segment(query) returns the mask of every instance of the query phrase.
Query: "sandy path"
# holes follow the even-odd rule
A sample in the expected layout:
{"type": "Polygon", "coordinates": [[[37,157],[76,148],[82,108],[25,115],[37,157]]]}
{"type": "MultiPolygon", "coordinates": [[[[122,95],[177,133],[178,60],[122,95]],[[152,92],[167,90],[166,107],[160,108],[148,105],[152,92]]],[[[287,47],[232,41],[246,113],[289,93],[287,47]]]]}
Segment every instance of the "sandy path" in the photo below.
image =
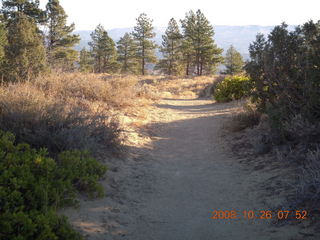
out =
{"type": "MultiPolygon", "coordinates": [[[[164,123],[153,142],[153,148],[150,160],[145,166],[144,172],[134,191],[130,190],[131,198],[135,202],[128,214],[128,224],[127,235],[122,239],[134,240],[151,239],[158,240],[179,240],[246,239],[289,239],[288,229],[271,229],[268,225],[268,220],[249,220],[245,219],[233,220],[210,220],[210,210],[234,210],[240,213],[244,210],[267,210],[255,190],[255,185],[259,180],[259,176],[247,173],[236,161],[230,158],[226,144],[221,138],[221,128],[225,118],[232,112],[237,109],[235,104],[214,104],[209,100],[180,100],[168,99],[157,106],[163,110],[162,117],[158,121],[164,123]]],[[[152,128],[157,129],[157,123],[152,128]]]]}
{"type": "Polygon", "coordinates": [[[87,239],[94,240],[203,240],[243,240],[267,239],[272,240],[289,240],[293,236],[298,236],[295,227],[270,228],[267,220],[248,220],[243,218],[235,220],[212,220],[210,212],[214,210],[235,210],[240,214],[245,210],[252,210],[257,211],[270,209],[259,195],[259,184],[269,177],[260,172],[249,171],[234,158],[226,141],[221,135],[221,129],[227,117],[233,112],[237,111],[238,107],[236,103],[222,104],[217,104],[209,100],[185,99],[167,99],[162,101],[155,107],[150,109],[148,115],[152,124],[144,129],[151,132],[152,140],[149,146],[135,146],[132,150],[138,154],[130,160],[122,162],[121,166],[109,171],[107,181],[103,182],[107,193],[106,198],[89,201],[81,201],[80,209],[66,209],[62,211],[83,234],[87,239]]]}

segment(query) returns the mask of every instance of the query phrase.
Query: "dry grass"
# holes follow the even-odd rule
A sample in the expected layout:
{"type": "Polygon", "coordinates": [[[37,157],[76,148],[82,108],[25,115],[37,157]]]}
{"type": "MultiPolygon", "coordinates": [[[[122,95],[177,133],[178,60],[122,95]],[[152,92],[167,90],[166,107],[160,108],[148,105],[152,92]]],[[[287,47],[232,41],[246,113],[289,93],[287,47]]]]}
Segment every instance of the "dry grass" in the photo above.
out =
{"type": "Polygon", "coordinates": [[[38,89],[46,93],[64,99],[71,98],[84,99],[93,102],[102,102],[110,108],[122,108],[133,105],[137,102],[131,101],[138,97],[153,98],[153,94],[148,95],[149,93],[147,89],[141,89],[138,78],[133,76],[121,76],[102,74],[92,74],[74,73],[70,74],[50,75],[43,78],[38,78],[34,83],[38,89]]]}
{"type": "Polygon", "coordinates": [[[14,133],[19,141],[28,143],[35,147],[47,147],[52,154],[69,149],[90,149],[93,153],[103,149],[112,151],[117,149],[121,141],[119,137],[120,131],[116,112],[123,111],[133,106],[140,106],[148,103],[154,98],[153,94],[149,92],[148,88],[140,86],[139,79],[134,77],[126,77],[75,73],[73,74],[54,74],[39,78],[31,82],[10,84],[5,86],[0,86],[0,124],[2,129],[14,133]]]}
{"type": "Polygon", "coordinates": [[[111,151],[118,148],[126,137],[120,129],[130,132],[136,132],[141,124],[149,120],[149,105],[161,97],[197,97],[204,88],[213,84],[219,77],[196,77],[188,79],[172,78],[160,76],[131,76],[100,74],[68,73],[53,73],[36,79],[30,82],[9,84],[0,86],[0,123],[2,130],[13,132],[17,137],[18,141],[28,143],[34,147],[47,147],[52,154],[69,149],[89,149],[93,153],[99,150],[106,150],[111,151]]]}
{"type": "Polygon", "coordinates": [[[206,87],[211,86],[221,77],[217,76],[203,76],[190,78],[168,77],[154,76],[147,79],[141,79],[141,82],[148,85],[152,88],[157,92],[158,96],[165,97],[196,97],[201,96],[201,94],[206,87]]]}
{"type": "Polygon", "coordinates": [[[319,207],[320,199],[320,146],[318,144],[317,149],[308,151],[305,157],[305,161],[303,165],[300,169],[299,180],[296,186],[295,204],[300,207],[306,204],[310,210],[314,210],[319,207]]]}
{"type": "Polygon", "coordinates": [[[260,123],[261,113],[260,113],[256,110],[254,106],[250,105],[249,103],[245,103],[243,106],[242,110],[234,115],[232,117],[225,127],[227,129],[230,131],[235,132],[241,131],[247,128],[251,128],[259,124],[260,123]]]}

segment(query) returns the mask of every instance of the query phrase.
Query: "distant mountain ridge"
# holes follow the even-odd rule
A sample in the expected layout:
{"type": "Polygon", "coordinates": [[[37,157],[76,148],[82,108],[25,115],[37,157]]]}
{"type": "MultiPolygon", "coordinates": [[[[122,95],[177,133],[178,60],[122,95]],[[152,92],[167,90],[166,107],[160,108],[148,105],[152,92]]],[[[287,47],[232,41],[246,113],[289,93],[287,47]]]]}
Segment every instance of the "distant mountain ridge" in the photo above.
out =
{"type": "MultiPolygon", "coordinates": [[[[226,51],[231,44],[242,54],[245,59],[249,58],[248,48],[250,43],[254,41],[257,33],[268,34],[275,27],[273,26],[245,25],[246,26],[234,26],[218,25],[214,27],[215,34],[214,38],[218,46],[226,51]]],[[[76,47],[77,50],[80,50],[84,47],[88,47],[88,44],[91,40],[90,33],[91,35],[92,30],[85,30],[83,31],[76,31],[75,33],[80,35],[81,41],[76,47]]],[[[117,28],[108,30],[108,34],[114,41],[118,41],[126,32],[132,32],[134,28],[117,28]]],[[[162,37],[167,27],[155,27],[154,32],[156,33],[156,37],[154,39],[157,44],[161,46],[162,37]]],[[[289,30],[293,30],[295,26],[289,26],[289,30]]]]}

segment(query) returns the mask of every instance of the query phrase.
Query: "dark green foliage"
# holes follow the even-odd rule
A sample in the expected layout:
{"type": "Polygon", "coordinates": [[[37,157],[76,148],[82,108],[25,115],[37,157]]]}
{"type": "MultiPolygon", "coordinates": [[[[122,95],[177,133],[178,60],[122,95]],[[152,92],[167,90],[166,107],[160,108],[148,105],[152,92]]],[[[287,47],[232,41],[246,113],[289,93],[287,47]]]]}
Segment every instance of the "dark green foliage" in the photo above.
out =
{"type": "Polygon", "coordinates": [[[286,23],[275,27],[266,40],[260,35],[257,36],[257,40],[250,46],[251,61],[247,64],[246,69],[255,84],[254,96],[254,100],[258,105],[259,109],[268,113],[273,121],[275,127],[281,128],[282,123],[288,121],[294,116],[301,113],[304,120],[311,122],[316,122],[320,120],[320,83],[319,79],[320,73],[320,22],[315,23],[311,21],[299,27],[293,32],[288,32],[286,23]]]}
{"type": "Polygon", "coordinates": [[[163,55],[163,57],[156,66],[156,69],[160,69],[163,73],[170,75],[180,75],[182,71],[182,35],[180,32],[179,27],[176,21],[172,18],[169,22],[168,26],[166,30],[165,35],[162,36],[163,41],[162,42],[162,46],[160,47],[160,51],[163,55]]]}
{"type": "MultiPolygon", "coordinates": [[[[320,112],[320,22],[310,21],[290,32],[285,24],[275,27],[266,40],[262,35],[258,35],[256,41],[250,45],[250,53],[251,59],[246,66],[246,71],[251,77],[254,84],[253,99],[257,106],[259,111],[267,114],[271,128],[267,137],[268,141],[275,149],[279,144],[278,155],[278,160],[294,163],[299,167],[298,177],[294,184],[293,194],[289,195],[285,204],[293,209],[306,209],[312,213],[319,205],[320,196],[319,191],[319,153],[320,125],[319,127],[320,112]]],[[[314,218],[318,218],[317,213],[313,212],[314,218]]]]}
{"type": "Polygon", "coordinates": [[[254,87],[253,91],[252,92],[252,97],[253,101],[258,104],[257,105],[258,109],[262,112],[264,112],[266,107],[266,94],[267,94],[266,90],[267,90],[265,82],[264,63],[264,51],[266,44],[266,40],[263,34],[258,34],[255,41],[251,45],[250,43],[249,50],[251,59],[250,60],[245,66],[245,68],[247,72],[250,76],[253,81],[254,87]]]}
{"type": "Polygon", "coordinates": [[[6,30],[4,22],[3,23],[2,19],[0,15],[0,80],[1,82],[4,78],[5,70],[5,47],[7,44],[7,30],[6,30]]]}
{"type": "Polygon", "coordinates": [[[183,49],[188,53],[184,53],[185,57],[185,61],[187,64],[187,69],[186,73],[190,73],[190,69],[194,70],[196,75],[211,74],[216,70],[216,65],[222,61],[221,54],[223,50],[217,47],[213,39],[214,31],[212,26],[204,15],[199,9],[197,12],[189,11],[186,15],[185,19],[181,21],[185,43],[183,49]],[[190,56],[190,52],[193,54],[190,56]]]}
{"type": "Polygon", "coordinates": [[[117,57],[117,54],[115,44],[113,40],[109,36],[107,32],[103,27],[102,25],[98,25],[95,30],[95,31],[91,33],[91,35],[92,41],[88,44],[91,48],[91,52],[93,56],[94,60],[94,71],[97,73],[113,73],[117,71],[119,67],[119,65],[116,61],[117,57]]]}
{"type": "Polygon", "coordinates": [[[3,240],[13,239],[18,240],[35,240],[33,239],[46,240],[48,239],[53,240],[79,240],[83,239],[81,235],[75,231],[67,221],[66,217],[59,216],[53,211],[49,211],[45,213],[40,211],[34,210],[29,213],[22,211],[18,211],[14,213],[6,212],[0,216],[0,239],[3,240]]]}
{"type": "Polygon", "coordinates": [[[18,14],[15,19],[10,20],[8,27],[8,32],[7,36],[8,43],[5,48],[5,55],[7,68],[6,76],[6,80],[14,81],[18,81],[29,80],[35,77],[45,69],[46,65],[46,56],[42,38],[35,23],[29,18],[23,14],[18,14]]]}
{"type": "Polygon", "coordinates": [[[25,144],[14,145],[15,137],[11,133],[0,132],[0,239],[55,239],[59,240],[82,239],[70,226],[64,217],[57,216],[55,212],[58,207],[76,203],[75,197],[77,192],[85,191],[89,196],[102,195],[102,188],[97,182],[104,174],[106,170],[105,166],[90,157],[87,152],[75,151],[70,151],[61,153],[56,161],[47,157],[48,153],[45,149],[37,150],[31,149],[29,145],[25,144]]]}
{"type": "MultiPolygon", "coordinates": [[[[104,195],[104,191],[102,187],[97,181],[104,175],[106,171],[106,167],[91,157],[89,153],[82,151],[74,150],[72,151],[66,151],[59,154],[58,158],[57,163],[60,168],[58,176],[59,175],[62,179],[66,179],[66,177],[71,180],[67,183],[60,182],[70,189],[68,191],[69,194],[76,191],[81,192],[87,193],[89,197],[101,197],[104,195]]],[[[65,191],[64,195],[68,194],[65,191]]]]}
{"type": "Polygon", "coordinates": [[[194,48],[193,50],[191,39],[187,38],[183,38],[181,49],[182,53],[182,63],[184,64],[185,68],[185,75],[188,76],[193,74],[194,68],[194,61],[195,57],[194,48]]]}
{"type": "Polygon", "coordinates": [[[152,20],[148,18],[146,14],[142,13],[136,20],[137,20],[136,27],[135,25],[134,30],[132,34],[137,44],[137,58],[139,59],[140,63],[141,74],[145,76],[145,65],[149,63],[155,63],[156,61],[155,51],[156,47],[157,47],[155,43],[152,39],[155,37],[155,33],[153,31],[152,20]]]}
{"type": "Polygon", "coordinates": [[[13,20],[21,16],[19,15],[23,14],[33,19],[35,22],[40,23],[44,23],[45,21],[45,12],[39,8],[39,5],[40,1],[38,0],[3,0],[2,3],[2,8],[1,12],[2,12],[6,20],[13,20]]]}
{"type": "Polygon", "coordinates": [[[90,51],[87,51],[84,47],[80,52],[79,59],[79,63],[78,61],[79,66],[79,70],[82,72],[93,72],[93,59],[90,51]]]}
{"type": "Polygon", "coordinates": [[[214,93],[214,97],[216,101],[221,102],[226,102],[240,99],[244,97],[248,97],[250,94],[252,87],[251,81],[248,77],[240,76],[233,76],[229,77],[226,77],[222,82],[218,83],[215,89],[214,93]]]}
{"type": "Polygon", "coordinates": [[[58,0],[49,0],[46,7],[46,12],[48,31],[48,35],[46,36],[47,44],[48,60],[51,66],[61,68],[64,70],[72,70],[74,67],[74,63],[77,58],[77,52],[73,48],[75,44],[79,43],[80,39],[78,35],[72,34],[75,28],[74,23],[69,26],[67,24],[67,16],[64,10],[60,4],[58,0]]]}
{"type": "Polygon", "coordinates": [[[243,59],[240,53],[231,45],[229,49],[227,50],[225,60],[226,71],[224,72],[227,74],[233,75],[241,73],[243,71],[244,63],[243,59]]]}
{"type": "Polygon", "coordinates": [[[120,39],[117,43],[118,60],[121,64],[121,72],[124,73],[132,73],[136,74],[138,71],[137,52],[137,45],[133,38],[131,34],[127,33],[124,33],[126,34],[122,37],[120,39]]]}

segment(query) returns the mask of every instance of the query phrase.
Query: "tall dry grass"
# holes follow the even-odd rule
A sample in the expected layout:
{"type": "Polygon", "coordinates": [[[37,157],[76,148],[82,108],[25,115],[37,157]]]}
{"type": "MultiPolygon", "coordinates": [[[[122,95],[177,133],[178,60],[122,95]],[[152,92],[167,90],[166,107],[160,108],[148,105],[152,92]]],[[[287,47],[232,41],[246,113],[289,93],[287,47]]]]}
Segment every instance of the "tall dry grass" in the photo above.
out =
{"type": "Polygon", "coordinates": [[[155,76],[147,78],[140,81],[144,83],[151,87],[157,92],[158,96],[165,97],[209,97],[211,94],[204,94],[204,89],[214,85],[215,82],[219,80],[220,76],[203,76],[188,78],[174,77],[155,76]]]}
{"type": "Polygon", "coordinates": [[[138,103],[137,99],[145,98],[146,99],[152,97],[147,88],[142,88],[138,78],[127,76],[128,77],[75,73],[70,74],[53,74],[41,77],[29,82],[4,85],[0,86],[0,128],[6,131],[12,132],[16,135],[19,142],[26,142],[37,148],[42,147],[47,147],[52,154],[65,150],[72,149],[87,149],[93,152],[98,152],[103,149],[109,151],[113,151],[119,148],[121,140],[118,135],[120,131],[116,116],[117,110],[129,107],[138,103]]]}

